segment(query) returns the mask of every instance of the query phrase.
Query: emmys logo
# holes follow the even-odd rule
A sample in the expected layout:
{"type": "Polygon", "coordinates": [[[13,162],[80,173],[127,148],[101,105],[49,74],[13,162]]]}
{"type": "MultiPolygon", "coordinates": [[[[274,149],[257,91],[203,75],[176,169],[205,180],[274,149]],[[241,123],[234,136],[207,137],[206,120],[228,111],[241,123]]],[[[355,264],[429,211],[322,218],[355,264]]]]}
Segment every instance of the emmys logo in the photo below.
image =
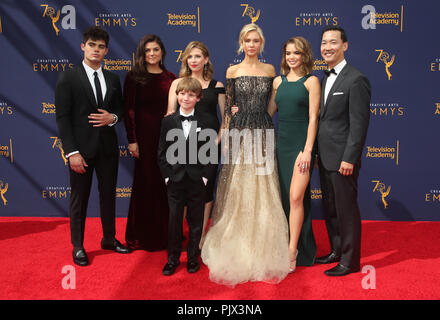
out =
{"type": "Polygon", "coordinates": [[[373,189],[373,193],[374,192],[378,191],[380,194],[382,202],[384,206],[384,210],[388,208],[388,203],[385,198],[389,195],[391,187],[392,186],[388,186],[388,188],[386,188],[385,184],[381,182],[378,180],[374,180],[371,182],[376,184],[375,185],[373,189]]]}
{"type": "Polygon", "coordinates": [[[95,19],[95,26],[110,27],[134,27],[137,25],[136,20],[135,16],[134,18],[130,13],[125,13],[121,14],[117,13],[100,13],[95,19]]]}
{"type": "Polygon", "coordinates": [[[397,142],[396,147],[383,146],[379,147],[371,146],[366,146],[367,151],[366,156],[366,158],[379,159],[391,159],[396,161],[396,165],[399,165],[399,142],[397,139],[397,142]]]}
{"type": "Polygon", "coordinates": [[[381,116],[395,116],[400,117],[398,116],[403,116],[405,108],[397,103],[371,103],[370,105],[370,109],[371,115],[383,117],[381,116]]]}
{"type": "Polygon", "coordinates": [[[311,199],[314,200],[318,200],[322,199],[322,190],[320,189],[311,189],[311,199]]]}
{"type": "Polygon", "coordinates": [[[197,32],[200,33],[200,9],[201,8],[197,7],[197,14],[183,13],[178,14],[172,13],[167,13],[168,18],[167,23],[168,26],[173,26],[177,27],[182,26],[191,26],[195,28],[197,27],[197,32]]]}
{"type": "Polygon", "coordinates": [[[4,156],[5,158],[9,158],[11,163],[13,163],[13,158],[12,143],[12,139],[9,139],[9,145],[1,145],[0,143],[0,156],[4,156]]]}
{"type": "Polygon", "coordinates": [[[45,188],[45,190],[42,190],[42,198],[45,199],[67,199],[68,195],[72,194],[71,193],[71,189],[70,187],[58,186],[50,186],[45,188]]]}
{"type": "Polygon", "coordinates": [[[3,32],[2,25],[1,16],[0,18],[0,34],[4,33],[3,32]]]}
{"type": "MultiPolygon", "coordinates": [[[[233,63],[229,63],[229,67],[233,65],[241,63],[244,60],[241,57],[237,57],[233,59],[233,63]]],[[[260,55],[258,59],[258,61],[262,62],[263,63],[267,63],[267,61],[264,57],[260,55]]]]}
{"type": "Polygon", "coordinates": [[[54,140],[52,147],[54,149],[59,149],[59,151],[63,160],[65,165],[67,165],[67,158],[65,156],[64,151],[62,147],[62,143],[60,139],[57,137],[51,137],[49,138],[54,140]]]}
{"type": "Polygon", "coordinates": [[[57,25],[62,13],[64,15],[61,20],[61,28],[65,30],[70,29],[76,29],[76,11],[75,7],[71,5],[67,5],[63,6],[61,10],[56,10],[52,7],[48,7],[50,5],[44,4],[39,5],[44,8],[42,16],[44,18],[50,18],[53,29],[58,37],[60,30],[57,25]]]}
{"type": "Polygon", "coordinates": [[[395,55],[393,55],[391,59],[389,53],[382,50],[383,49],[379,49],[374,51],[379,52],[380,52],[376,62],[382,61],[383,62],[385,66],[385,70],[388,77],[388,80],[391,80],[392,75],[389,69],[393,64],[395,60],[395,55]]]}
{"type": "Polygon", "coordinates": [[[129,150],[128,152],[128,147],[124,145],[120,145],[119,148],[119,157],[121,158],[125,158],[130,157],[129,150]]]}
{"type": "Polygon", "coordinates": [[[13,113],[12,107],[7,104],[9,103],[4,102],[0,102],[0,115],[12,115],[13,113]]]}
{"type": "Polygon", "coordinates": [[[256,13],[254,8],[249,6],[248,4],[241,4],[239,5],[245,8],[243,12],[242,17],[247,16],[251,19],[251,23],[255,23],[259,18],[260,16],[261,10],[258,10],[257,13],[256,13]]]}
{"type": "Polygon", "coordinates": [[[33,63],[33,71],[36,72],[54,72],[65,71],[74,67],[75,66],[71,63],[70,63],[68,59],[37,59],[35,63],[33,63]]]}
{"type": "Polygon", "coordinates": [[[56,108],[54,104],[52,103],[42,102],[42,113],[45,114],[56,114],[56,108]]]}
{"type": "Polygon", "coordinates": [[[295,27],[306,26],[304,27],[321,26],[319,27],[332,25],[334,26],[338,25],[338,18],[336,15],[335,17],[333,13],[321,13],[311,12],[307,13],[300,13],[299,16],[295,17],[295,27]]]}
{"type": "Polygon", "coordinates": [[[440,58],[436,58],[433,62],[430,63],[430,71],[433,72],[439,72],[440,70],[440,58]]]}
{"type": "Polygon", "coordinates": [[[432,189],[427,193],[425,195],[425,202],[436,202],[436,201],[440,203],[440,189],[432,189]]]}
{"type": "Polygon", "coordinates": [[[389,25],[400,26],[400,31],[403,32],[403,13],[404,7],[402,4],[400,12],[393,12],[377,13],[376,8],[372,5],[364,5],[362,8],[361,13],[366,15],[361,19],[361,25],[364,30],[376,29],[377,25],[389,25]]]}
{"type": "Polygon", "coordinates": [[[131,60],[129,59],[115,59],[105,58],[104,60],[104,64],[103,68],[106,70],[111,71],[130,71],[135,64],[135,56],[133,52],[132,55],[131,60]]]}
{"type": "Polygon", "coordinates": [[[4,182],[1,179],[0,182],[0,198],[2,201],[0,203],[4,203],[3,204],[5,207],[7,204],[7,200],[5,196],[5,194],[8,190],[8,183],[4,182]]]}
{"type": "Polygon", "coordinates": [[[435,103],[435,109],[436,109],[434,113],[436,115],[440,115],[440,103],[435,103]]]}

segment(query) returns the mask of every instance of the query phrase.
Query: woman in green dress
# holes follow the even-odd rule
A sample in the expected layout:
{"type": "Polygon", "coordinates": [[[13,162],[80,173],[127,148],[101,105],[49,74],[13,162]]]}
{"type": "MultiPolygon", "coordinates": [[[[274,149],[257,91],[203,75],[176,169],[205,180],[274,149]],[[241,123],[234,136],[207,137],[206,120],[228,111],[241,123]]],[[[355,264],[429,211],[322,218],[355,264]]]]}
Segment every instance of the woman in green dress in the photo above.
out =
{"type": "Polygon", "coordinates": [[[278,110],[279,120],[276,149],[283,208],[288,218],[290,238],[289,242],[290,264],[290,272],[294,272],[296,265],[309,266],[313,265],[316,253],[316,245],[313,233],[310,209],[310,178],[313,167],[314,153],[314,144],[317,132],[321,89],[319,78],[311,75],[313,64],[313,59],[311,47],[308,41],[301,37],[295,37],[287,40],[283,47],[281,66],[281,75],[274,79],[271,100],[268,111],[272,116],[278,110]]]}

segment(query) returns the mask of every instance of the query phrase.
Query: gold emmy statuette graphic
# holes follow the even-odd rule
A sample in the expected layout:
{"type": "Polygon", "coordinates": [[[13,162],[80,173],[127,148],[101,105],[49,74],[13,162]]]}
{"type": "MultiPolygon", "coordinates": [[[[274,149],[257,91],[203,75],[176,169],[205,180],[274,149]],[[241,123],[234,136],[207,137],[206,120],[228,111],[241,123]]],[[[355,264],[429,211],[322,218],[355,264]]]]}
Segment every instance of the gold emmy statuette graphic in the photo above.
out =
{"type": "Polygon", "coordinates": [[[47,7],[46,8],[43,14],[43,17],[48,16],[50,17],[52,21],[52,25],[55,31],[57,36],[58,36],[59,32],[59,30],[57,26],[56,27],[56,23],[59,19],[60,15],[60,11],[59,9],[56,15],[57,16],[54,16],[56,11],[55,10],[54,8],[50,7],[47,5],[39,5],[45,7],[47,7]]]}
{"type": "Polygon", "coordinates": [[[392,75],[389,70],[389,66],[390,68],[393,64],[395,60],[395,55],[392,56],[391,60],[389,60],[390,56],[389,53],[384,51],[380,49],[375,51],[381,52],[380,53],[376,62],[382,61],[385,65],[385,70],[388,77],[388,80],[391,80],[392,75]]]}
{"type": "Polygon", "coordinates": [[[178,56],[176,62],[177,64],[180,60],[181,62],[181,58],[183,51],[183,50],[174,50],[175,53],[178,53],[178,56]]]}
{"type": "Polygon", "coordinates": [[[436,110],[434,114],[440,114],[440,103],[436,103],[436,110]]]}
{"type": "Polygon", "coordinates": [[[60,151],[61,156],[64,161],[65,165],[67,165],[67,161],[68,162],[65,156],[64,151],[62,147],[62,143],[60,139],[57,138],[59,137],[51,137],[49,138],[54,139],[54,144],[53,142],[52,148],[55,149],[55,147],[59,149],[60,151]]]}
{"type": "Polygon", "coordinates": [[[255,9],[247,4],[240,4],[240,6],[244,6],[245,8],[245,9],[242,15],[243,16],[248,15],[251,20],[252,23],[255,23],[259,18],[261,11],[262,10],[258,10],[257,14],[255,16],[255,9]]]}
{"type": "Polygon", "coordinates": [[[381,199],[384,206],[384,209],[387,209],[388,205],[387,201],[384,199],[389,195],[391,187],[392,186],[388,186],[387,190],[385,192],[386,187],[384,183],[380,183],[382,182],[375,180],[377,181],[371,181],[376,183],[375,189],[374,187],[373,192],[377,191],[376,190],[380,192],[381,196],[381,199]]]}
{"type": "Polygon", "coordinates": [[[7,200],[4,195],[7,192],[8,188],[8,183],[4,183],[4,182],[0,180],[0,196],[3,201],[3,203],[6,207],[7,204],[7,200]]]}

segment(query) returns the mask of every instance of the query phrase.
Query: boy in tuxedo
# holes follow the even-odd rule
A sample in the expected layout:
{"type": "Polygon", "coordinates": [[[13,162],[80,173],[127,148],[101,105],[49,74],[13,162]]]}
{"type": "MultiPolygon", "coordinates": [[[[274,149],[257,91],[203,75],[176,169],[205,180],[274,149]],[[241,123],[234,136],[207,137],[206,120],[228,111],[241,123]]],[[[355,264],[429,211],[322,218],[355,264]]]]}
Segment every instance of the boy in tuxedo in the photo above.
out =
{"type": "Polygon", "coordinates": [[[188,206],[187,217],[189,229],[189,240],[187,250],[187,269],[189,273],[197,272],[200,267],[198,259],[200,254],[199,245],[202,231],[207,178],[213,176],[212,172],[215,168],[215,161],[206,161],[200,151],[201,147],[205,144],[200,141],[202,136],[208,135],[210,139],[207,143],[211,154],[210,160],[217,159],[216,131],[208,128],[215,127],[207,117],[203,117],[194,110],[195,106],[202,96],[202,88],[199,81],[188,76],[179,81],[176,89],[177,99],[180,106],[179,111],[167,117],[162,120],[158,151],[158,161],[161,172],[167,186],[169,209],[168,250],[168,260],[162,271],[163,275],[172,275],[180,263],[184,206],[188,206]]]}

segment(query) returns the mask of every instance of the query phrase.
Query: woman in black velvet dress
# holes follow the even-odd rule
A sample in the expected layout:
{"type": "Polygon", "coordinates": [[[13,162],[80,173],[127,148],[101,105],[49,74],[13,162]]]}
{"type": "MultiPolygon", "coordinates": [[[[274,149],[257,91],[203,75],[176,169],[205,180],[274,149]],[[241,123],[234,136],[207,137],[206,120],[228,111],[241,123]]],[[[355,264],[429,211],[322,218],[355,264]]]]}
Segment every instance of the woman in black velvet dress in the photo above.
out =
{"type": "Polygon", "coordinates": [[[146,35],[140,41],[137,50],[136,63],[132,71],[127,74],[124,85],[125,111],[124,118],[130,154],[135,158],[135,167],[133,184],[126,229],[126,240],[128,245],[135,249],[142,249],[150,251],[164,250],[167,246],[168,228],[168,203],[165,183],[162,178],[157,162],[157,153],[161,122],[167,110],[168,94],[172,81],[177,77],[172,73],[167,71],[163,63],[166,51],[160,38],[155,35],[146,35]]]}

